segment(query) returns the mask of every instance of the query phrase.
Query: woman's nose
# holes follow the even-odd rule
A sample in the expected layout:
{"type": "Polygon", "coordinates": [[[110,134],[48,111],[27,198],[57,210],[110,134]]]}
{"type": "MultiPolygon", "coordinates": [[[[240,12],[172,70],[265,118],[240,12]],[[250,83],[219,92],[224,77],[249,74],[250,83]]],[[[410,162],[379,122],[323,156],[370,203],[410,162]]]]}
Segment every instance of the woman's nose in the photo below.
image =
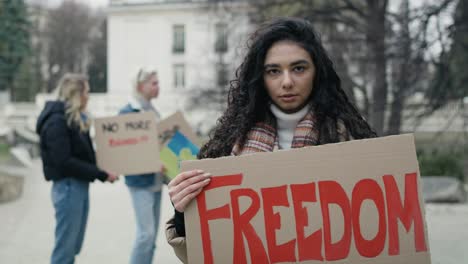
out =
{"type": "Polygon", "coordinates": [[[293,81],[291,77],[291,75],[289,71],[285,71],[283,76],[282,83],[282,88],[286,89],[290,89],[293,85],[293,81]]]}

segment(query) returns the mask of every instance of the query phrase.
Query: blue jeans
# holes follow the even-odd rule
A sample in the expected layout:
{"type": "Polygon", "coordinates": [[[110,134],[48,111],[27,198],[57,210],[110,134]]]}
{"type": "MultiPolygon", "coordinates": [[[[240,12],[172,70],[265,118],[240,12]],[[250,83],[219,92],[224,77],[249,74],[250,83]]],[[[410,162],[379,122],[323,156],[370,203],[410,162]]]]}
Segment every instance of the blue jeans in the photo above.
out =
{"type": "Polygon", "coordinates": [[[55,213],[56,224],[55,231],[55,243],[51,258],[51,264],[73,264],[75,257],[80,251],[83,243],[88,215],[89,207],[89,183],[72,178],[66,178],[53,182],[51,194],[55,213]]]}
{"type": "Polygon", "coordinates": [[[154,252],[156,247],[155,242],[157,236],[160,216],[160,211],[161,191],[155,192],[146,188],[129,187],[129,189],[132,199],[136,220],[136,237],[133,248],[130,261],[131,264],[148,264],[152,263],[154,252]]]}

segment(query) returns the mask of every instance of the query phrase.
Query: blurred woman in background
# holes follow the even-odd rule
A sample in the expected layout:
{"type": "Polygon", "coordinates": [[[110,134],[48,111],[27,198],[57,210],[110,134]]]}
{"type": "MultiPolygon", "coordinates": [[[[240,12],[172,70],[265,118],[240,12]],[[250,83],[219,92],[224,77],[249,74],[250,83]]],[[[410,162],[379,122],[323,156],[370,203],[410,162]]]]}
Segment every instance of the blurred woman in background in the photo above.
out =
{"type": "Polygon", "coordinates": [[[103,182],[107,181],[113,182],[117,179],[117,175],[102,170],[97,167],[95,153],[89,133],[90,123],[86,109],[89,96],[89,84],[85,75],[67,73],[63,76],[57,88],[58,100],[47,102],[37,121],[36,131],[40,136],[40,146],[45,180],[53,182],[51,195],[55,213],[56,224],[55,229],[55,243],[51,258],[51,264],[65,264],[74,263],[75,256],[80,252],[84,240],[89,208],[89,183],[97,179],[103,182]]]}

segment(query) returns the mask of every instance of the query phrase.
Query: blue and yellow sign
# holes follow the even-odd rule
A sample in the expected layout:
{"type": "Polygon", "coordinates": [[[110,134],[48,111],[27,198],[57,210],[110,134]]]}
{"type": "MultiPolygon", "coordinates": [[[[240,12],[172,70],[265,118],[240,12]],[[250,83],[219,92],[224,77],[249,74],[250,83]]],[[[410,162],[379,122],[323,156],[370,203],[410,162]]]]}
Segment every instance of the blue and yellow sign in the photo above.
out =
{"type": "Polygon", "coordinates": [[[160,156],[161,160],[166,168],[167,172],[167,176],[171,179],[175,177],[179,173],[180,169],[180,162],[184,160],[195,160],[200,149],[181,133],[178,131],[176,131],[173,136],[170,140],[168,144],[161,150],[160,156]]]}

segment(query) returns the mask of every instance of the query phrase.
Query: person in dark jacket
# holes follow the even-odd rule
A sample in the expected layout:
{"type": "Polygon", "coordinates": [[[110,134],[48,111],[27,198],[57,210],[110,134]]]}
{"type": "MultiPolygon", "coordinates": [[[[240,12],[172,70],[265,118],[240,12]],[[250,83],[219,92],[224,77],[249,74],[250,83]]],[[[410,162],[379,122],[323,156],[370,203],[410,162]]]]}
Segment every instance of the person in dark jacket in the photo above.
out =
{"type": "MultiPolygon", "coordinates": [[[[130,259],[130,264],[148,264],[152,263],[156,245],[155,243],[159,225],[160,214],[161,192],[164,176],[162,172],[156,172],[147,174],[133,175],[126,175],[125,182],[129,189],[135,214],[136,228],[136,238],[133,247],[130,259]]],[[[144,68],[141,68],[136,75],[132,85],[133,92],[133,96],[128,104],[127,104],[120,110],[119,114],[125,114],[146,111],[155,113],[156,122],[161,118],[158,112],[151,103],[151,100],[158,97],[159,91],[159,83],[156,70],[144,68]]]]}
{"type": "Polygon", "coordinates": [[[55,213],[56,224],[55,229],[55,243],[51,258],[51,264],[65,264],[74,263],[75,256],[80,252],[84,238],[89,208],[89,183],[97,179],[103,182],[107,181],[113,182],[117,179],[117,175],[102,170],[97,167],[95,154],[89,132],[90,122],[85,111],[89,95],[89,85],[86,77],[78,74],[65,74],[58,84],[58,100],[47,102],[37,121],[36,131],[40,137],[40,146],[45,180],[53,182],[51,194],[55,213]]]}

